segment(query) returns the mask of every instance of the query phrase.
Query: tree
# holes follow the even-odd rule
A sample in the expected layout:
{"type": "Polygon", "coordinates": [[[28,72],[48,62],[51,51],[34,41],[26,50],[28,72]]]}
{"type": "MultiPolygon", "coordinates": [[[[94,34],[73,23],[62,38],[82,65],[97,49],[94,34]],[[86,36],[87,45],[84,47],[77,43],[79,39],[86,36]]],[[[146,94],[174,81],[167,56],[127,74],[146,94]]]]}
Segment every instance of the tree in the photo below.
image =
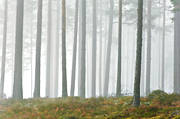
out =
{"type": "Polygon", "coordinates": [[[93,34],[92,47],[92,97],[96,97],[96,57],[97,53],[96,55],[97,43],[97,17],[96,8],[97,10],[96,5],[96,0],[93,0],[93,32],[92,36],[93,34]]]}
{"type": "Polygon", "coordinates": [[[34,96],[35,98],[39,98],[40,96],[40,80],[41,68],[40,70],[41,64],[41,42],[42,26],[42,6],[43,8],[42,4],[43,0],[38,0],[38,8],[37,23],[37,33],[36,48],[36,61],[35,76],[35,83],[34,96]]]}
{"type": "Polygon", "coordinates": [[[146,96],[149,95],[150,91],[150,85],[151,81],[150,83],[151,75],[151,25],[152,27],[151,22],[151,13],[152,1],[150,0],[148,0],[148,11],[147,9],[148,16],[147,21],[148,21],[147,25],[148,23],[147,34],[147,59],[146,74],[146,96]]]}
{"type": "Polygon", "coordinates": [[[176,0],[173,0],[174,5],[175,9],[174,24],[174,33],[175,31],[174,36],[174,93],[176,93],[180,94],[180,90],[179,86],[180,82],[180,67],[179,63],[180,57],[179,53],[180,49],[179,45],[180,43],[180,21],[179,23],[180,19],[180,9],[179,11],[180,5],[180,1],[176,0]]]}
{"type": "Polygon", "coordinates": [[[16,99],[22,99],[23,97],[22,79],[22,61],[23,45],[23,24],[24,8],[24,0],[17,0],[17,9],[16,13],[17,11],[16,20],[16,34],[15,51],[15,56],[14,77],[13,94],[13,98],[16,99]]]}
{"type": "Polygon", "coordinates": [[[62,97],[66,97],[68,96],[67,91],[67,81],[66,66],[66,4],[65,2],[67,1],[63,0],[62,1],[62,97]]]}
{"type": "Polygon", "coordinates": [[[52,1],[50,0],[48,0],[48,21],[47,36],[47,54],[46,69],[46,97],[50,97],[50,64],[51,60],[50,62],[51,48],[51,35],[52,25],[51,27],[52,23],[52,12],[51,14],[52,10],[51,12],[52,8],[52,1]]]}
{"type": "Polygon", "coordinates": [[[76,74],[75,76],[76,70],[76,64],[77,50],[77,40],[78,26],[78,10],[79,0],[76,0],[75,11],[75,19],[74,34],[74,39],[73,50],[72,65],[72,69],[71,84],[71,90],[70,95],[73,96],[74,96],[75,84],[75,78],[76,74]]]}
{"type": "Polygon", "coordinates": [[[1,70],[1,74],[0,89],[0,98],[3,98],[4,88],[4,84],[5,72],[5,68],[6,64],[5,66],[6,62],[6,46],[7,32],[7,22],[8,16],[7,18],[8,14],[8,0],[5,0],[4,2],[5,6],[4,13],[4,19],[3,34],[3,42],[2,55],[2,59],[1,70]]]}
{"type": "Polygon", "coordinates": [[[122,32],[122,0],[119,0],[119,24],[118,39],[118,65],[117,80],[117,86],[116,95],[117,97],[121,96],[121,46],[122,32]]]}
{"type": "Polygon", "coordinates": [[[113,23],[113,14],[114,4],[114,0],[110,0],[110,6],[109,21],[109,29],[108,33],[109,31],[108,36],[108,44],[107,49],[106,60],[105,75],[104,90],[104,96],[108,97],[106,96],[108,96],[109,85],[109,81],[110,67],[110,60],[111,52],[112,38],[113,23]]]}
{"type": "Polygon", "coordinates": [[[137,107],[140,105],[140,85],[141,69],[141,63],[142,47],[142,33],[143,29],[142,31],[143,25],[143,0],[138,0],[138,11],[137,9],[138,14],[137,27],[137,43],[136,58],[136,68],[135,75],[134,90],[133,105],[137,107]]]}
{"type": "Polygon", "coordinates": [[[86,76],[86,0],[82,0],[81,3],[82,11],[81,9],[82,15],[81,13],[82,17],[81,15],[82,19],[81,25],[82,27],[82,37],[81,46],[82,44],[81,49],[81,63],[80,70],[81,74],[80,89],[80,97],[86,98],[85,97],[85,85],[86,81],[85,83],[86,79],[85,80],[86,76]]]}
{"type": "Polygon", "coordinates": [[[165,71],[165,45],[166,33],[165,35],[166,31],[166,0],[163,0],[163,32],[162,47],[162,90],[164,90],[164,85],[165,71]]]}

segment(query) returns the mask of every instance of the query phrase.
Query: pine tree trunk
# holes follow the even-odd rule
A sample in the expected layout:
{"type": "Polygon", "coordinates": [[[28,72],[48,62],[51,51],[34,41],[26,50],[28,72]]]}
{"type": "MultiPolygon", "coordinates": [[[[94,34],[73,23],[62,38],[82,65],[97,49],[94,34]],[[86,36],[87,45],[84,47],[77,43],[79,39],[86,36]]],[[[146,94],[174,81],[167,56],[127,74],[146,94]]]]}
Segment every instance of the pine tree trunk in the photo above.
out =
{"type": "Polygon", "coordinates": [[[46,97],[50,97],[50,81],[51,75],[50,77],[51,65],[50,67],[51,63],[51,39],[52,41],[51,37],[52,25],[51,27],[52,23],[52,12],[51,14],[52,10],[52,1],[50,0],[48,0],[48,21],[47,36],[47,54],[46,69],[46,97]]]}
{"type": "Polygon", "coordinates": [[[110,0],[110,6],[109,21],[109,29],[108,42],[107,51],[106,58],[106,62],[105,66],[106,65],[105,71],[105,75],[104,90],[104,96],[106,97],[108,96],[109,86],[109,82],[110,68],[110,64],[111,52],[112,38],[113,23],[113,14],[114,4],[114,0],[110,0]]]}
{"type": "Polygon", "coordinates": [[[16,24],[16,35],[15,52],[15,56],[14,77],[13,95],[13,98],[16,99],[21,99],[23,98],[23,94],[22,79],[22,62],[23,56],[22,58],[23,50],[23,24],[24,8],[24,0],[17,0],[17,7],[16,24]]]}
{"type": "Polygon", "coordinates": [[[67,91],[67,81],[66,66],[66,0],[62,0],[62,97],[66,97],[68,96],[67,91]]]}
{"type": "Polygon", "coordinates": [[[78,26],[78,12],[79,0],[76,0],[75,11],[75,19],[74,34],[74,39],[73,50],[72,65],[72,69],[71,84],[71,90],[70,95],[73,96],[74,96],[75,86],[76,72],[76,64],[77,50],[77,40],[78,26]]]}
{"type": "Polygon", "coordinates": [[[137,107],[140,105],[140,86],[141,70],[141,64],[142,48],[142,36],[143,20],[143,0],[138,0],[138,18],[137,23],[138,21],[137,26],[137,43],[136,58],[136,68],[135,75],[134,90],[133,105],[137,107]]]}
{"type": "Polygon", "coordinates": [[[150,86],[151,80],[150,82],[151,76],[151,11],[152,1],[150,0],[148,0],[148,11],[147,9],[148,15],[148,20],[147,18],[148,22],[147,37],[147,58],[146,73],[146,96],[149,95],[150,91],[150,86]]]}
{"type": "Polygon", "coordinates": [[[82,3],[82,12],[81,10],[82,14],[82,23],[81,21],[82,29],[82,38],[81,45],[82,43],[81,50],[81,65],[80,70],[81,74],[80,89],[80,97],[86,98],[85,97],[86,95],[85,94],[86,90],[85,92],[85,87],[86,81],[85,83],[86,79],[85,81],[86,75],[86,0],[82,0],[81,5],[82,3]]]}
{"type": "Polygon", "coordinates": [[[42,0],[38,0],[38,13],[37,18],[38,16],[37,21],[37,34],[36,49],[36,61],[35,76],[35,83],[34,96],[35,98],[39,98],[40,96],[40,74],[41,68],[40,70],[41,64],[41,42],[42,26],[42,2],[43,2],[42,0]]]}
{"type": "Polygon", "coordinates": [[[117,75],[117,86],[116,95],[117,97],[121,96],[121,49],[122,35],[122,0],[119,0],[119,24],[118,39],[118,68],[117,72],[118,70],[117,75]]]}
{"type": "Polygon", "coordinates": [[[93,0],[93,35],[92,50],[92,97],[96,97],[96,56],[97,54],[96,55],[97,43],[97,20],[96,15],[97,17],[96,10],[96,0],[93,0]]]}
{"type": "Polygon", "coordinates": [[[6,64],[5,66],[6,62],[6,47],[7,33],[7,21],[8,17],[7,19],[8,13],[8,0],[3,1],[5,2],[4,17],[4,22],[3,26],[4,24],[3,29],[3,40],[2,55],[2,59],[1,70],[1,74],[0,89],[0,98],[3,98],[4,90],[4,84],[5,72],[5,68],[6,64]]]}

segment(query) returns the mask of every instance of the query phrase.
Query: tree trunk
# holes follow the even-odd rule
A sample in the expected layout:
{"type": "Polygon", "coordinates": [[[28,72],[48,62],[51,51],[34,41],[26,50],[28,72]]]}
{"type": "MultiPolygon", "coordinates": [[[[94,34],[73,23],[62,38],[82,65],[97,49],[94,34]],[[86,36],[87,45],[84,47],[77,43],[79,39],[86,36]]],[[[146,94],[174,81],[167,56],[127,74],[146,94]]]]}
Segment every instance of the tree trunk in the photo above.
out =
{"type": "Polygon", "coordinates": [[[42,26],[42,2],[43,2],[42,0],[38,0],[38,13],[37,18],[38,16],[37,21],[37,34],[36,49],[36,61],[35,76],[35,83],[34,96],[35,98],[39,98],[40,96],[40,74],[41,68],[40,70],[41,64],[41,42],[42,26]]]}
{"type": "Polygon", "coordinates": [[[143,20],[143,0],[138,0],[138,16],[137,23],[138,21],[137,26],[137,43],[136,58],[136,70],[135,75],[134,90],[133,105],[137,107],[140,105],[140,85],[141,69],[141,63],[142,47],[142,36],[143,20]]]}
{"type": "Polygon", "coordinates": [[[52,23],[52,12],[51,14],[52,10],[52,1],[50,0],[48,0],[48,21],[47,36],[47,55],[46,70],[46,97],[50,97],[50,80],[51,76],[50,75],[51,68],[50,64],[51,66],[51,60],[50,62],[51,58],[51,39],[52,41],[51,37],[52,25],[51,27],[52,23]]]}
{"type": "Polygon", "coordinates": [[[146,74],[146,96],[149,95],[150,91],[150,86],[151,80],[150,82],[151,76],[151,13],[152,1],[150,0],[148,0],[148,11],[147,9],[148,15],[148,20],[147,18],[148,22],[147,37],[147,59],[146,74]]]}
{"type": "Polygon", "coordinates": [[[3,41],[2,54],[2,58],[1,71],[1,75],[0,90],[0,98],[3,98],[4,90],[4,85],[5,71],[6,57],[6,47],[7,33],[7,21],[8,17],[7,19],[8,13],[8,0],[3,1],[5,2],[4,17],[4,22],[3,26],[4,24],[3,29],[3,41]]]}
{"type": "Polygon", "coordinates": [[[166,35],[165,37],[166,33],[165,35],[166,31],[165,28],[166,30],[165,26],[166,28],[166,0],[163,0],[163,33],[162,46],[162,90],[164,90],[164,82],[165,78],[164,80],[165,76],[165,39],[166,35]]]}
{"type": "Polygon", "coordinates": [[[179,23],[180,19],[180,12],[179,10],[180,6],[180,2],[176,2],[178,3],[175,5],[175,9],[174,24],[174,32],[175,30],[174,39],[175,37],[174,42],[174,93],[180,94],[180,86],[179,88],[180,80],[180,61],[179,63],[180,57],[180,53],[179,55],[180,50],[179,46],[180,42],[180,21],[179,23]]]}
{"type": "Polygon", "coordinates": [[[102,0],[100,0],[100,11],[99,9],[100,13],[100,36],[99,49],[100,47],[99,54],[99,96],[102,96],[102,0]]]}
{"type": "Polygon", "coordinates": [[[78,26],[78,12],[79,0],[76,0],[75,11],[75,19],[74,34],[74,39],[73,50],[72,65],[72,69],[71,84],[71,90],[70,95],[73,96],[74,96],[75,86],[76,71],[76,64],[77,50],[77,40],[78,26]]]}
{"type": "Polygon", "coordinates": [[[106,62],[105,75],[104,90],[104,96],[106,96],[107,98],[108,94],[109,86],[109,82],[110,68],[110,64],[111,52],[112,38],[113,23],[113,14],[114,4],[114,0],[110,0],[110,6],[109,21],[109,28],[108,43],[107,49],[106,62]]]}
{"type": "Polygon", "coordinates": [[[56,57],[55,62],[55,76],[54,91],[54,96],[57,97],[58,97],[58,87],[59,81],[58,83],[59,79],[59,38],[60,24],[60,0],[57,0],[57,19],[56,24],[57,22],[56,33],[56,38],[55,53],[56,57]]]}
{"type": "Polygon", "coordinates": [[[67,81],[66,66],[66,0],[62,0],[62,97],[66,97],[68,96],[67,91],[67,81]]]}
{"type": "Polygon", "coordinates": [[[85,91],[86,93],[85,88],[85,86],[86,82],[85,84],[86,79],[85,81],[86,75],[86,0],[82,0],[81,5],[82,3],[82,12],[81,10],[82,14],[82,23],[81,21],[82,29],[82,37],[81,46],[82,44],[81,49],[81,65],[80,70],[81,74],[80,89],[80,96],[84,98],[85,98],[85,91]]]}
{"type": "Polygon", "coordinates": [[[15,64],[14,69],[15,67],[14,72],[14,79],[13,94],[13,98],[16,99],[21,99],[23,98],[23,94],[22,79],[22,60],[23,56],[22,58],[23,50],[23,24],[24,8],[24,0],[17,0],[17,7],[16,24],[16,35],[15,52],[15,64]]]}
{"type": "Polygon", "coordinates": [[[96,55],[97,43],[97,20],[96,5],[96,0],[93,0],[93,35],[92,50],[92,97],[96,97],[96,57],[97,53],[96,55]]]}
{"type": "Polygon", "coordinates": [[[116,95],[117,97],[121,96],[121,49],[122,35],[122,0],[119,0],[119,24],[118,39],[118,68],[117,72],[118,70],[117,75],[117,86],[116,95]]]}

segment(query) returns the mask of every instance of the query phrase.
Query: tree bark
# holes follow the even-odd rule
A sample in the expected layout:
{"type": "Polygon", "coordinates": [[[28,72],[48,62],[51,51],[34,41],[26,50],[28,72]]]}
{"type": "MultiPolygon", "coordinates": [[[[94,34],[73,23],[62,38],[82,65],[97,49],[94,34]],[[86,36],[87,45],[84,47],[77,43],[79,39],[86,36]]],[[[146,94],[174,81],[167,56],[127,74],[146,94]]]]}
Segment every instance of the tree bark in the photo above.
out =
{"type": "Polygon", "coordinates": [[[86,81],[85,83],[86,79],[85,80],[86,76],[86,0],[82,0],[81,5],[82,3],[82,9],[81,13],[82,11],[82,17],[81,15],[82,19],[82,23],[81,21],[82,29],[82,38],[81,45],[82,43],[81,50],[81,65],[80,70],[81,74],[80,89],[80,97],[85,98],[85,91],[86,93],[85,88],[86,81]]]}
{"type": "Polygon", "coordinates": [[[35,83],[34,96],[35,98],[39,98],[40,96],[40,81],[41,67],[40,69],[41,65],[41,42],[42,26],[42,9],[43,5],[42,7],[43,0],[38,0],[38,13],[37,18],[38,16],[37,21],[37,34],[36,49],[36,61],[35,76],[35,83]]]}
{"type": "Polygon", "coordinates": [[[4,3],[5,7],[4,12],[4,17],[3,32],[3,40],[2,55],[1,70],[1,74],[0,89],[0,98],[3,98],[4,92],[4,86],[5,72],[5,68],[6,64],[5,66],[6,62],[6,47],[7,33],[7,27],[8,13],[8,0],[5,0],[4,3]]]}
{"type": "Polygon", "coordinates": [[[142,36],[143,20],[143,0],[138,0],[138,8],[137,13],[138,11],[137,28],[137,43],[136,58],[136,70],[135,75],[134,90],[133,105],[133,106],[138,107],[140,104],[140,86],[141,70],[141,63],[142,47],[142,36]]]}
{"type": "Polygon", "coordinates": [[[78,12],[79,0],[76,0],[75,11],[75,19],[74,34],[74,39],[73,50],[72,65],[72,69],[71,84],[71,90],[70,95],[73,96],[74,96],[75,85],[76,73],[76,64],[77,50],[77,40],[78,26],[78,12]]]}
{"type": "Polygon", "coordinates": [[[68,96],[67,91],[67,81],[66,66],[66,0],[62,0],[62,97],[66,97],[68,96]]]}
{"type": "Polygon", "coordinates": [[[119,97],[121,96],[121,49],[122,35],[122,0],[119,0],[119,24],[118,39],[118,68],[117,72],[118,70],[117,75],[117,85],[116,96],[119,97]]]}
{"type": "Polygon", "coordinates": [[[15,64],[14,69],[15,67],[14,72],[14,79],[13,94],[13,98],[16,99],[21,99],[23,98],[23,94],[22,79],[22,60],[23,56],[22,58],[23,50],[23,24],[24,8],[24,0],[17,0],[17,7],[16,24],[16,35],[15,52],[15,64]]]}

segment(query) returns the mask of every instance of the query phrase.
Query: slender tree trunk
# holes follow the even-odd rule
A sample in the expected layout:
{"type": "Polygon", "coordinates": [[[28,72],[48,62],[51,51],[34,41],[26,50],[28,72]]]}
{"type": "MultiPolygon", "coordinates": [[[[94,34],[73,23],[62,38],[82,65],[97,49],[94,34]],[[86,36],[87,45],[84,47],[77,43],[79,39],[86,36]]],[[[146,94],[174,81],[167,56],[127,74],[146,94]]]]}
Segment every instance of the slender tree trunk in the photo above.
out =
{"type": "Polygon", "coordinates": [[[77,40],[78,26],[78,12],[79,0],[76,0],[75,11],[75,19],[74,34],[74,39],[73,50],[72,65],[72,69],[71,84],[71,90],[70,95],[73,96],[74,96],[75,86],[76,71],[76,64],[77,50],[77,40]]]}
{"type": "Polygon", "coordinates": [[[133,105],[137,107],[140,105],[140,86],[141,70],[141,63],[142,47],[142,36],[143,20],[143,0],[138,0],[138,18],[137,23],[138,21],[137,26],[137,48],[136,53],[137,51],[136,58],[136,70],[135,75],[134,90],[133,105]]]}
{"type": "Polygon", "coordinates": [[[81,52],[81,68],[80,66],[81,75],[80,90],[81,88],[80,92],[80,96],[84,98],[85,98],[85,91],[86,93],[85,88],[86,81],[85,83],[86,79],[85,81],[86,75],[86,0],[82,0],[81,5],[82,3],[82,9],[81,13],[82,11],[82,17],[81,15],[82,19],[82,23],[81,21],[82,29],[82,38],[81,45],[82,43],[81,52]]]}
{"type": "Polygon", "coordinates": [[[96,55],[97,43],[97,20],[96,5],[96,0],[93,0],[93,35],[92,50],[92,97],[96,97],[96,57],[97,53],[96,55]]]}
{"type": "Polygon", "coordinates": [[[109,28],[108,43],[107,49],[106,62],[105,75],[104,90],[104,96],[108,97],[106,96],[108,96],[109,86],[109,82],[110,68],[110,62],[111,52],[112,38],[113,23],[113,14],[114,4],[114,0],[110,0],[110,6],[109,21],[109,28]]]}
{"type": "Polygon", "coordinates": [[[47,36],[47,56],[46,71],[46,97],[50,97],[50,77],[51,79],[50,74],[50,73],[51,67],[50,69],[51,65],[50,67],[51,64],[51,60],[50,62],[51,56],[51,39],[52,41],[51,37],[52,25],[51,27],[52,23],[52,12],[51,14],[52,10],[52,0],[48,0],[48,21],[47,36]]]}
{"type": "Polygon", "coordinates": [[[174,39],[175,37],[174,42],[174,93],[180,94],[180,90],[179,86],[180,82],[180,64],[179,59],[180,61],[180,56],[179,54],[180,50],[179,45],[180,41],[179,37],[180,39],[180,21],[179,23],[180,19],[180,12],[179,10],[180,6],[180,2],[176,2],[178,3],[175,5],[175,9],[174,24],[174,32],[175,30],[174,39]]]}
{"type": "Polygon", "coordinates": [[[117,97],[121,96],[121,49],[122,35],[122,0],[119,0],[119,24],[118,39],[118,68],[117,72],[118,70],[117,75],[117,86],[116,95],[117,97]]]}
{"type": "Polygon", "coordinates": [[[165,26],[166,28],[166,0],[163,0],[163,10],[164,8],[163,13],[163,33],[162,46],[162,90],[164,90],[164,82],[165,78],[164,80],[165,76],[165,37],[166,33],[165,35],[166,31],[165,28],[166,30],[165,26]]]}
{"type": "Polygon", "coordinates": [[[42,6],[43,8],[42,4],[43,2],[42,0],[38,0],[38,13],[37,18],[38,16],[37,21],[37,34],[36,49],[36,61],[35,76],[35,83],[34,96],[35,98],[39,98],[40,96],[40,80],[41,68],[40,70],[41,64],[41,42],[42,26],[42,6]]]}
{"type": "Polygon", "coordinates": [[[16,35],[15,52],[15,60],[14,79],[13,94],[13,98],[16,99],[21,99],[23,98],[23,94],[22,79],[22,62],[23,56],[22,58],[23,50],[23,24],[24,8],[24,0],[17,0],[17,7],[16,24],[16,35]]]}
{"type": "Polygon", "coordinates": [[[151,11],[152,1],[150,0],[148,0],[148,11],[147,9],[148,15],[148,20],[147,18],[148,23],[147,36],[147,60],[146,75],[146,96],[149,95],[150,91],[150,86],[151,80],[150,82],[151,78],[151,11]]]}
{"type": "Polygon", "coordinates": [[[67,91],[67,81],[66,66],[66,0],[62,0],[62,97],[66,97],[68,96],[67,91]]]}
{"type": "Polygon", "coordinates": [[[100,0],[100,5],[99,3],[100,7],[100,11],[99,9],[100,13],[100,36],[99,49],[100,47],[99,54],[99,96],[102,96],[102,0],[100,0]]]}
{"type": "Polygon", "coordinates": [[[60,0],[57,0],[57,20],[56,24],[57,22],[56,33],[56,41],[55,50],[56,54],[55,52],[56,57],[55,62],[56,60],[55,71],[55,76],[54,91],[54,96],[57,97],[58,97],[58,87],[59,81],[58,83],[59,79],[59,38],[60,24],[60,0]]]}
{"type": "Polygon", "coordinates": [[[5,0],[4,2],[5,6],[4,13],[4,19],[3,34],[3,43],[2,54],[2,58],[1,71],[1,75],[0,90],[0,98],[3,98],[4,89],[4,85],[5,71],[6,57],[6,47],[7,33],[7,21],[8,17],[7,19],[8,13],[8,0],[5,0]]]}

